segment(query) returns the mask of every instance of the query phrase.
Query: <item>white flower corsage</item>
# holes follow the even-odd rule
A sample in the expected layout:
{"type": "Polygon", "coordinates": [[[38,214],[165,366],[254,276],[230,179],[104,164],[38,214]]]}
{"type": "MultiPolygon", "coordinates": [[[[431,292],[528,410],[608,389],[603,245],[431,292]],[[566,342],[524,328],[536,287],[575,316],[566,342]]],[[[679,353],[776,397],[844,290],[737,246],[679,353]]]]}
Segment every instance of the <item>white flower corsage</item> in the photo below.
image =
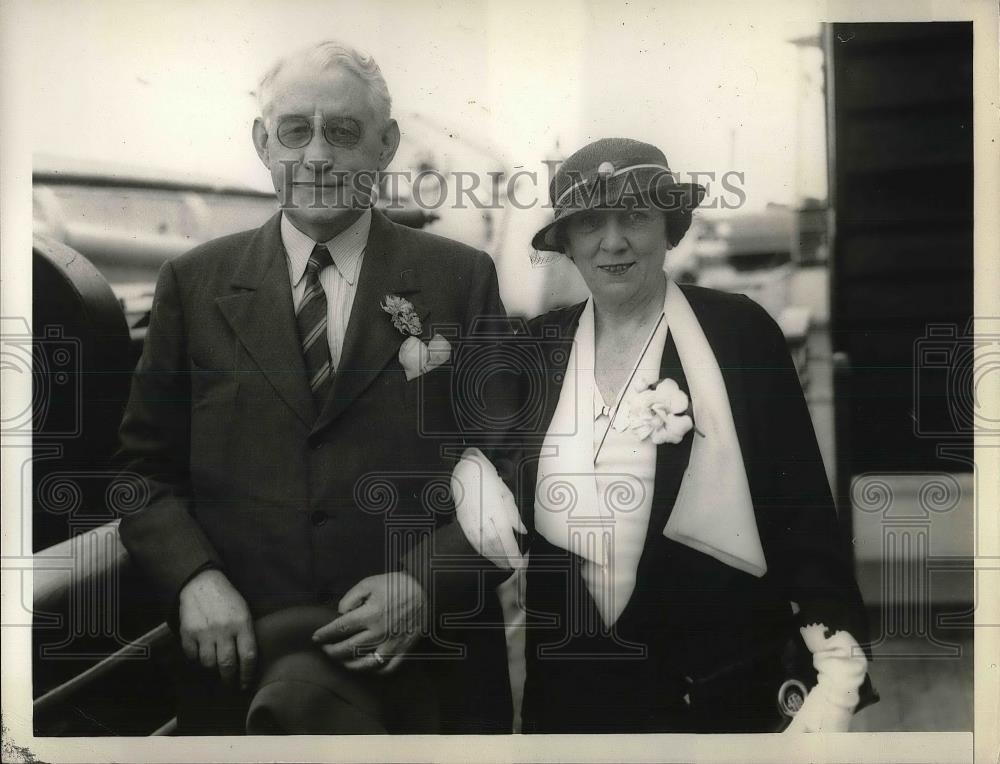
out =
{"type": "Polygon", "coordinates": [[[689,398],[673,379],[668,378],[658,381],[649,382],[648,377],[639,376],[633,385],[634,393],[629,397],[626,422],[628,430],[640,440],[650,439],[656,444],[671,443],[678,444],[690,430],[694,429],[699,435],[704,436],[694,425],[689,398]]]}
{"type": "Polygon", "coordinates": [[[404,298],[397,295],[386,295],[381,304],[382,310],[389,314],[395,328],[402,333],[414,337],[419,336],[422,332],[422,324],[413,304],[404,298]]]}

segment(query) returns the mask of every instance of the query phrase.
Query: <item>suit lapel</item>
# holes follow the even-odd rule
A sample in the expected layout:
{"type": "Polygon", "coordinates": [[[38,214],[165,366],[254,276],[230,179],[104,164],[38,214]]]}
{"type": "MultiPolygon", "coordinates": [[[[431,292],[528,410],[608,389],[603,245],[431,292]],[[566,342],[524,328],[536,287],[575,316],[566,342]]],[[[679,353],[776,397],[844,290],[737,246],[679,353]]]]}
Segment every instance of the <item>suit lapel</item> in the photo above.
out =
{"type": "Polygon", "coordinates": [[[280,234],[280,213],[276,213],[255,235],[248,246],[232,278],[233,294],[217,298],[219,308],[246,350],[280,396],[295,412],[306,425],[312,425],[316,415],[316,407],[306,380],[305,368],[299,344],[286,257],[280,234]]]}
{"type": "Polygon", "coordinates": [[[387,294],[404,295],[413,301],[423,323],[431,311],[412,296],[421,291],[419,275],[392,224],[378,210],[373,210],[368,242],[346,333],[342,352],[331,390],[312,429],[314,434],[327,427],[343,413],[349,405],[363,393],[388,363],[398,355],[399,349],[406,337],[393,326],[390,316],[380,307],[387,294]]]}
{"type": "MultiPolygon", "coordinates": [[[[698,437],[692,432],[690,437],[686,438],[679,444],[662,444],[657,447],[653,497],[647,534],[647,543],[659,537],[672,510],[681,482],[689,464],[693,437],[698,437]]],[[[668,332],[663,352],[659,374],[660,379],[673,378],[685,392],[690,392],[689,385],[684,374],[673,338],[672,332],[668,332]]]]}
{"type": "MultiPolygon", "coordinates": [[[[719,311],[712,310],[682,286],[721,370],[745,464],[749,464],[747,457],[747,422],[746,397],[744,393],[740,346],[730,317],[719,311]]],[[[689,464],[692,438],[700,436],[692,432],[691,437],[682,442],[683,450],[677,445],[667,444],[658,445],[653,504],[647,536],[647,543],[661,534],[671,513],[681,482],[689,464]]],[[[661,376],[684,377],[679,356],[672,338],[668,337],[661,364],[661,376]]],[[[689,392],[689,384],[684,380],[678,380],[685,391],[689,392]]]]}

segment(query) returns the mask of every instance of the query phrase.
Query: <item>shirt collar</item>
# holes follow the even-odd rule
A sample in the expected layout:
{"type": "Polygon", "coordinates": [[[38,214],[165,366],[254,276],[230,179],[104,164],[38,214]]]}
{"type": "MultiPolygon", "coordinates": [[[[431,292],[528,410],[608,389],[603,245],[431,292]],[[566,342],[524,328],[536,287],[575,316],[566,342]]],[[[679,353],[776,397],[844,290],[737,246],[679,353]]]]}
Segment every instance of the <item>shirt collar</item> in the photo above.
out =
{"type": "MultiPolygon", "coordinates": [[[[362,256],[365,250],[370,229],[372,214],[369,207],[353,224],[336,236],[323,243],[330,251],[334,264],[344,279],[353,286],[358,278],[362,256]]],[[[290,280],[293,287],[299,283],[303,276],[310,256],[317,243],[307,235],[294,226],[286,215],[282,214],[280,226],[281,237],[287,256],[290,280]]]]}

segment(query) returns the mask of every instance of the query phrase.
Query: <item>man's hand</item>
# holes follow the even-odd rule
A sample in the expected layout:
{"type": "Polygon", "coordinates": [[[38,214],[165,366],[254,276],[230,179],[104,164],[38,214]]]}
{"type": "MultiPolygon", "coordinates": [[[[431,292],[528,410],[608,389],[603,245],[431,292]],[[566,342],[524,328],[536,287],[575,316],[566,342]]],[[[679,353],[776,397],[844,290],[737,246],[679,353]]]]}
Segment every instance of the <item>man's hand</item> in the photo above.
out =
{"type": "Polygon", "coordinates": [[[253,680],[256,664],[256,644],[252,619],[246,602],[221,571],[210,569],[197,574],[184,587],[179,594],[180,635],[183,650],[190,660],[199,660],[206,669],[218,669],[223,681],[231,683],[238,677],[242,689],[248,688],[253,680]]]}
{"type": "Polygon", "coordinates": [[[426,595],[418,581],[407,573],[397,572],[365,578],[349,590],[337,605],[340,616],[315,632],[312,638],[329,657],[339,661],[347,668],[353,670],[378,670],[385,673],[394,671],[402,661],[405,654],[419,638],[425,627],[426,595]]]}

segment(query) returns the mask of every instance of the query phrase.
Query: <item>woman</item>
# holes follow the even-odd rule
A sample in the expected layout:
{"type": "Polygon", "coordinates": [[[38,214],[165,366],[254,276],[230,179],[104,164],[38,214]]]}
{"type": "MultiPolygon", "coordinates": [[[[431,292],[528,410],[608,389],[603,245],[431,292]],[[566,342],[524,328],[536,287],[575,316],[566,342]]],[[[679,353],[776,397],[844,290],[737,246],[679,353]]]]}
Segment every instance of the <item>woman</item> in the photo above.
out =
{"type": "Polygon", "coordinates": [[[675,182],[662,151],[638,141],[606,138],[585,146],[564,162],[549,187],[555,218],[532,239],[536,250],[564,253],[576,266],[592,295],[586,302],[537,317],[510,357],[535,358],[536,374],[526,373],[526,411],[539,402],[536,428],[518,433],[516,448],[490,455],[512,492],[487,484],[482,506],[470,500],[470,484],[490,472],[480,454],[469,454],[456,470],[456,504],[472,542],[500,565],[519,566],[517,533],[525,530],[527,637],[523,730],[535,732],[773,731],[793,715],[792,730],[844,731],[861,695],[871,696],[862,645],[868,636],[863,606],[836,523],[835,511],[806,405],[780,330],[766,312],[746,297],[675,284],[664,273],[665,253],[682,239],[705,189],[675,182]]]}

